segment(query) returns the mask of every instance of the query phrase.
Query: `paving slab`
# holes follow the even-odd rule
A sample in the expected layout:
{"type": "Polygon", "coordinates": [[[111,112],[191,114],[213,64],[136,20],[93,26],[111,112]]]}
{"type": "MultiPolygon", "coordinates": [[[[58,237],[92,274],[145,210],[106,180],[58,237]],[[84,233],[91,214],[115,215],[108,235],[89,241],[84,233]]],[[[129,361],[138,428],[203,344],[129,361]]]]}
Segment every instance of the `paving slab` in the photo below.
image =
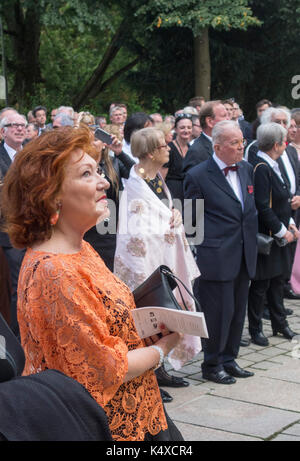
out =
{"type": "MultiPolygon", "coordinates": [[[[238,380],[237,383],[226,388],[224,386],[215,388],[214,395],[230,398],[236,400],[263,405],[278,409],[291,410],[289,411],[299,412],[298,417],[300,419],[300,401],[299,397],[300,393],[300,386],[299,382],[290,382],[259,375],[261,376],[255,376],[246,380],[238,380]]],[[[297,371],[297,377],[299,377],[299,371],[297,371]]]]}
{"type": "Polygon", "coordinates": [[[184,388],[179,388],[161,387],[164,389],[173,397],[173,401],[166,404],[166,407],[168,412],[171,410],[186,404],[194,402],[202,396],[209,393],[211,389],[209,387],[193,385],[192,384],[188,387],[184,388]]]}
{"type": "Polygon", "coordinates": [[[300,437],[294,436],[293,435],[279,434],[279,435],[275,437],[272,441],[285,442],[292,442],[292,441],[296,442],[300,442],[300,437]]]}
{"type": "Polygon", "coordinates": [[[263,439],[255,437],[251,437],[246,435],[242,435],[225,431],[212,429],[208,428],[184,423],[176,422],[176,425],[181,432],[186,442],[187,441],[232,441],[230,442],[237,441],[241,442],[243,441],[247,442],[254,441],[262,441],[263,439]]]}
{"type": "Polygon", "coordinates": [[[213,395],[204,395],[199,398],[187,403],[172,409],[168,409],[169,416],[176,422],[187,423],[202,426],[207,428],[221,430],[246,436],[264,438],[270,437],[274,434],[279,432],[285,427],[299,420],[299,414],[283,410],[271,408],[266,406],[260,405],[228,399],[213,395]]]}
{"type": "Polygon", "coordinates": [[[300,424],[298,423],[291,426],[285,430],[284,429],[283,434],[293,435],[296,436],[300,437],[300,424]]]}
{"type": "MultiPolygon", "coordinates": [[[[296,383],[300,384],[300,364],[299,360],[291,358],[289,363],[267,371],[263,373],[260,374],[264,376],[275,379],[284,381],[285,382],[296,383]]],[[[298,393],[300,391],[300,387],[299,389],[298,393]]]]}

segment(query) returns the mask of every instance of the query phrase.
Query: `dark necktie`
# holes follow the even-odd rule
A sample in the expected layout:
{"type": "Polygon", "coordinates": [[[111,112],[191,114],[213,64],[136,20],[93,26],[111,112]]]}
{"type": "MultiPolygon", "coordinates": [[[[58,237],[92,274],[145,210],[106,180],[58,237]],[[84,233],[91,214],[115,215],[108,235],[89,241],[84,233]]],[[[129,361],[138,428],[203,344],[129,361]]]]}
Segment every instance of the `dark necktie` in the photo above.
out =
{"type": "Polygon", "coordinates": [[[225,173],[225,178],[230,170],[232,171],[236,171],[238,170],[238,166],[236,165],[234,166],[228,166],[223,169],[224,175],[225,173]]]}

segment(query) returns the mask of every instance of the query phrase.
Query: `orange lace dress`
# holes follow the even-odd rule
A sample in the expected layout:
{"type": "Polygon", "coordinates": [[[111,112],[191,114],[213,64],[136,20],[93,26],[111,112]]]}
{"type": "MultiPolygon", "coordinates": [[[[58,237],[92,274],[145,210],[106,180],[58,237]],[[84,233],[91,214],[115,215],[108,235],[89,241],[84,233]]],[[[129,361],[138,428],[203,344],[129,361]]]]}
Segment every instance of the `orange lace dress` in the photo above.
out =
{"type": "Polygon", "coordinates": [[[107,414],[112,435],[115,440],[124,441],[143,441],[147,432],[154,435],[168,428],[158,386],[154,372],[149,370],[140,376],[125,383],[123,381],[128,368],[127,351],[145,346],[137,333],[130,312],[135,306],[133,297],[128,287],[111,273],[101,258],[87,242],[83,242],[81,252],[71,255],[48,253],[28,249],[24,258],[19,278],[18,293],[18,315],[22,344],[26,357],[24,375],[34,374],[47,369],[56,369],[81,383],[104,409],[107,414]]]}

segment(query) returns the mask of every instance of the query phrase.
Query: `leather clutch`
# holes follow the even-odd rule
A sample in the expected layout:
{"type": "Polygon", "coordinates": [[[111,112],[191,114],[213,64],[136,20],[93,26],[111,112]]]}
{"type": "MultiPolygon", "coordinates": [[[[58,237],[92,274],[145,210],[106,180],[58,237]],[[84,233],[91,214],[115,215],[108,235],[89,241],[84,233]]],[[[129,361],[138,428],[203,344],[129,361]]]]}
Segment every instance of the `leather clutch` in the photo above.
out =
{"type": "Polygon", "coordinates": [[[166,265],[161,265],[138,287],[133,292],[134,300],[135,298],[136,307],[157,306],[180,310],[189,310],[186,305],[182,292],[184,290],[191,296],[195,303],[197,312],[201,312],[201,308],[199,302],[180,279],[174,275],[172,271],[166,265]],[[178,288],[181,298],[182,306],[176,299],[173,292],[175,288],[178,288]]]}
{"type": "Polygon", "coordinates": [[[271,248],[274,240],[274,238],[265,234],[261,233],[258,233],[257,235],[257,239],[258,253],[261,254],[266,255],[270,255],[271,248]]]}

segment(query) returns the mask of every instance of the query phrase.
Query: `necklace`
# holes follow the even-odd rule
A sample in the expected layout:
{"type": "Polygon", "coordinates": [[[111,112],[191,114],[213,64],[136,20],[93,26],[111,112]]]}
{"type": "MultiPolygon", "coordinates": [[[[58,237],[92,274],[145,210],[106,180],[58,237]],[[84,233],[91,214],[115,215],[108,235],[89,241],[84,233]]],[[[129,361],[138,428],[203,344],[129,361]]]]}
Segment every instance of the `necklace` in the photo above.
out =
{"type": "Polygon", "coordinates": [[[163,191],[162,186],[163,184],[161,179],[156,174],[155,178],[151,179],[147,176],[144,169],[143,168],[139,168],[139,172],[148,185],[159,195],[160,193],[161,195],[163,191]]]}
{"type": "Polygon", "coordinates": [[[178,147],[178,149],[180,153],[183,158],[185,157],[185,154],[184,154],[180,145],[178,141],[176,139],[175,142],[178,147]]]}

